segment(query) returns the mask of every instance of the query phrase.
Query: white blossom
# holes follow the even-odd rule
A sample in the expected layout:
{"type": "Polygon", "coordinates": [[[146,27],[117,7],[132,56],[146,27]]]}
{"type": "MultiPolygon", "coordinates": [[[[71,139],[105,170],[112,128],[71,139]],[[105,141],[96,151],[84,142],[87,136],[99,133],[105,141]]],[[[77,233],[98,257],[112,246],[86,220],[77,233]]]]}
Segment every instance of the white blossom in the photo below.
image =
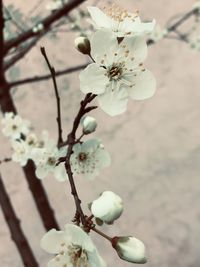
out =
{"type": "Polygon", "coordinates": [[[46,251],[53,254],[57,254],[53,259],[48,262],[48,267],[76,267],[74,266],[81,267],[103,267],[107,266],[99,254],[88,234],[79,227],[75,225],[67,224],[65,227],[64,231],[58,231],[54,229],[51,230],[44,235],[41,241],[41,247],[46,251]]]}
{"type": "Polygon", "coordinates": [[[30,122],[27,120],[22,119],[19,115],[15,115],[14,113],[10,112],[6,113],[3,119],[2,120],[2,124],[3,126],[2,131],[5,136],[10,138],[14,140],[15,139],[20,139],[21,137],[21,135],[26,135],[29,133],[30,129],[30,122]]]}
{"type": "Polygon", "coordinates": [[[142,241],[134,237],[129,236],[127,237],[115,237],[113,240],[113,246],[117,252],[120,258],[126,261],[134,263],[146,263],[147,261],[147,259],[145,253],[145,247],[142,241]]]}
{"type": "Polygon", "coordinates": [[[123,211],[123,203],[121,198],[116,194],[110,191],[104,191],[100,196],[100,197],[92,202],[91,207],[91,211],[94,216],[104,222],[108,224],[112,224],[114,221],[120,217],[123,211]]]}
{"type": "Polygon", "coordinates": [[[96,139],[90,139],[83,143],[78,143],[73,146],[73,153],[71,156],[70,160],[72,171],[74,175],[82,175],[86,178],[88,179],[92,179],[98,175],[100,170],[110,165],[110,156],[109,154],[104,148],[100,141],[96,139]]]}
{"type": "Polygon", "coordinates": [[[20,163],[21,166],[25,166],[29,157],[29,150],[27,145],[25,141],[21,140],[12,140],[11,145],[11,146],[13,150],[12,159],[15,163],[16,162],[20,163]]]}
{"type": "Polygon", "coordinates": [[[47,140],[42,148],[36,148],[32,150],[31,157],[34,162],[36,166],[36,176],[40,179],[42,179],[46,177],[49,173],[53,173],[55,177],[58,181],[64,181],[67,179],[67,175],[65,170],[64,163],[61,163],[57,165],[59,158],[62,157],[66,156],[67,152],[66,148],[64,148],[58,149],[54,141],[50,140],[47,140]]]}
{"type": "Polygon", "coordinates": [[[82,121],[81,121],[83,129],[83,133],[85,134],[89,134],[95,131],[97,126],[97,124],[96,119],[90,116],[85,116],[87,117],[84,117],[82,121]]]}
{"type": "Polygon", "coordinates": [[[142,23],[138,15],[138,12],[134,13],[133,14],[126,11],[115,5],[113,5],[109,8],[104,8],[104,12],[102,11],[97,7],[88,7],[88,10],[94,23],[94,26],[99,29],[106,29],[113,32],[114,33],[116,37],[120,37],[138,35],[149,33],[152,31],[155,25],[155,20],[151,21],[153,22],[142,23]]]}
{"type": "Polygon", "coordinates": [[[156,87],[156,82],[154,77],[150,71],[144,68],[143,63],[142,63],[146,57],[147,53],[147,46],[144,38],[140,36],[124,38],[119,44],[117,38],[108,32],[102,31],[97,31],[93,36],[91,40],[91,55],[95,62],[87,66],[87,68],[80,73],[80,88],[83,93],[92,93],[98,95],[97,99],[101,108],[110,115],[113,116],[123,113],[127,108],[128,96],[135,100],[142,100],[150,97],[154,94],[156,87]]]}

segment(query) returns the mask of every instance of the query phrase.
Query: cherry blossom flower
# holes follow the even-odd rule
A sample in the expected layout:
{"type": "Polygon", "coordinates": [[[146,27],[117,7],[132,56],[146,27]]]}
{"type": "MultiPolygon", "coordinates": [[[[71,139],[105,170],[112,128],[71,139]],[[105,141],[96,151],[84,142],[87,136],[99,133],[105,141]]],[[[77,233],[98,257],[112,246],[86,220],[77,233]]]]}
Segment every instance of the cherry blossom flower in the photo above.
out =
{"type": "Polygon", "coordinates": [[[14,113],[10,112],[6,113],[3,119],[2,120],[2,124],[3,126],[2,131],[5,136],[10,138],[13,139],[17,139],[21,138],[21,135],[25,135],[29,133],[30,129],[30,122],[27,120],[22,119],[19,115],[15,115],[14,113]]]}
{"type": "Polygon", "coordinates": [[[113,240],[113,246],[117,252],[120,258],[126,261],[134,263],[146,263],[147,261],[145,249],[143,242],[136,238],[131,236],[127,236],[129,237],[114,237],[113,240]]]}
{"type": "Polygon", "coordinates": [[[88,179],[92,179],[98,175],[100,170],[101,169],[110,165],[110,156],[109,154],[104,148],[100,141],[96,139],[90,139],[83,143],[82,144],[78,143],[73,146],[73,153],[71,156],[70,160],[72,171],[74,175],[82,175],[86,178],[88,179]]]}
{"type": "Polygon", "coordinates": [[[94,216],[104,222],[108,224],[112,224],[114,221],[120,217],[123,211],[123,203],[121,198],[116,194],[110,191],[104,191],[100,196],[98,199],[94,200],[91,204],[91,211],[94,216]]]}
{"type": "Polygon", "coordinates": [[[88,234],[79,227],[75,225],[67,224],[65,227],[64,231],[58,231],[54,229],[51,230],[44,235],[41,241],[41,247],[46,251],[53,254],[57,254],[53,259],[48,262],[48,267],[73,267],[75,266],[80,267],[85,266],[100,267],[105,267],[106,265],[102,258],[98,253],[96,248],[93,243],[88,234]]]}
{"type": "Polygon", "coordinates": [[[109,8],[104,8],[105,12],[101,11],[98,7],[88,7],[88,10],[90,14],[96,28],[101,29],[106,29],[113,32],[117,38],[118,37],[132,36],[139,35],[149,33],[152,31],[155,25],[155,19],[151,22],[143,23],[140,19],[137,12],[134,14],[128,12],[115,5],[113,5],[109,8]]]}
{"type": "Polygon", "coordinates": [[[147,46],[144,38],[140,36],[125,38],[118,44],[118,40],[109,33],[101,30],[96,32],[91,39],[91,57],[94,59],[95,63],[89,64],[80,74],[80,88],[83,93],[92,93],[98,95],[97,99],[101,108],[110,115],[113,116],[123,113],[127,108],[128,96],[135,100],[141,100],[149,98],[154,94],[156,87],[156,82],[154,77],[150,71],[144,68],[143,63],[142,63],[146,57],[147,53],[147,46]]]}
{"type": "Polygon", "coordinates": [[[154,29],[149,36],[149,38],[155,42],[157,42],[166,36],[168,33],[167,29],[162,29],[160,25],[157,24],[154,29]]]}
{"type": "Polygon", "coordinates": [[[31,157],[34,162],[36,166],[36,176],[40,179],[42,179],[46,177],[49,173],[53,173],[55,177],[58,181],[65,181],[67,178],[66,172],[65,170],[64,163],[57,165],[58,161],[60,157],[66,156],[67,151],[66,148],[64,148],[58,149],[54,141],[52,140],[47,140],[42,148],[37,148],[33,149],[31,153],[31,157]]]}

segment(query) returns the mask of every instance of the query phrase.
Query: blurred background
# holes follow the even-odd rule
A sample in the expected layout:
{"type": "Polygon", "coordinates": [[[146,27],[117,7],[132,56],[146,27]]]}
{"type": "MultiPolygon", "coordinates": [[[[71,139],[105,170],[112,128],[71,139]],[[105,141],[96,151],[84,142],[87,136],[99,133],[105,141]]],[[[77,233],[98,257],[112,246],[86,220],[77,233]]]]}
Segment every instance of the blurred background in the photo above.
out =
{"type": "MultiPolygon", "coordinates": [[[[85,209],[87,211],[87,204],[96,198],[102,191],[109,190],[113,191],[122,197],[125,209],[122,217],[111,226],[104,226],[103,230],[109,235],[132,235],[144,241],[146,245],[149,259],[145,267],[198,267],[200,263],[199,245],[200,241],[200,128],[200,52],[191,49],[188,44],[176,40],[164,39],[149,47],[148,58],[145,65],[154,73],[157,81],[157,91],[154,97],[146,101],[129,101],[127,113],[112,118],[99,109],[91,113],[98,120],[98,128],[94,135],[102,140],[106,148],[111,154],[112,162],[111,166],[101,172],[100,176],[91,182],[80,178],[76,179],[77,187],[85,209]]],[[[63,31],[56,34],[50,34],[41,39],[35,47],[17,64],[6,73],[9,81],[20,79],[31,76],[46,74],[48,70],[43,58],[40,53],[40,46],[45,46],[51,62],[57,70],[87,62],[88,58],[75,50],[74,45],[74,40],[76,33],[63,31]]],[[[17,214],[21,219],[21,225],[41,266],[46,266],[51,256],[42,250],[39,245],[40,240],[44,233],[42,225],[22,172],[21,168],[17,163],[9,162],[0,166],[3,179],[17,214]]],[[[12,93],[19,113],[22,117],[31,121],[38,136],[44,128],[49,131],[51,137],[56,138],[57,134],[55,98],[51,80],[35,83],[13,88],[12,93]]],[[[125,0],[123,1],[109,1],[116,3],[130,11],[139,10],[141,18],[149,20],[155,18],[158,24],[163,28],[168,20],[175,15],[189,11],[194,4],[193,0],[182,1],[178,0],[125,0]]],[[[57,78],[61,98],[64,132],[67,136],[83,95],[79,89],[78,72],[57,78]]],[[[74,214],[74,205],[68,184],[58,183],[52,176],[42,180],[61,227],[70,222],[74,214]]],[[[0,211],[0,259],[2,267],[21,267],[22,263],[15,246],[11,239],[3,214],[0,211]]],[[[39,1],[7,0],[3,2],[6,6],[11,4],[29,18],[31,13],[45,15],[49,12],[45,7],[50,1],[39,1]]],[[[108,266],[127,267],[131,264],[120,260],[108,242],[93,232],[92,237],[108,266]]],[[[0,158],[9,157],[11,153],[9,142],[0,131],[0,158]]],[[[81,6],[83,10],[95,1],[87,1],[81,6]]],[[[102,6],[107,1],[98,1],[98,5],[102,6]]]]}

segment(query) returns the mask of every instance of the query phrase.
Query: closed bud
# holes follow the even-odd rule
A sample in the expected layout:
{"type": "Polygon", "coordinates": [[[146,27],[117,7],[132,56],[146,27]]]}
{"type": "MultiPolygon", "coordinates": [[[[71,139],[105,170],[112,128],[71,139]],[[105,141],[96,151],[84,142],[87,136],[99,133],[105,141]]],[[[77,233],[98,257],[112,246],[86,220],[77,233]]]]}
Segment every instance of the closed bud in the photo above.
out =
{"type": "Polygon", "coordinates": [[[112,224],[114,221],[120,217],[123,211],[123,204],[122,200],[119,196],[114,193],[110,191],[106,191],[102,193],[100,197],[92,202],[91,209],[92,214],[97,218],[104,222],[108,224],[112,224]]]}
{"type": "Polygon", "coordinates": [[[112,240],[112,244],[113,248],[117,251],[119,257],[124,260],[133,263],[138,263],[143,264],[147,262],[147,259],[145,255],[145,247],[142,241],[139,240],[134,237],[128,237],[130,236],[126,237],[114,237],[112,240]]]}
{"type": "Polygon", "coordinates": [[[83,133],[85,134],[89,134],[95,131],[95,130],[97,126],[97,124],[96,119],[90,116],[86,116],[82,121],[83,133]]]}
{"type": "Polygon", "coordinates": [[[77,37],[75,40],[75,46],[78,51],[84,54],[86,54],[90,55],[91,48],[90,46],[90,42],[88,38],[86,37],[77,37]]]}

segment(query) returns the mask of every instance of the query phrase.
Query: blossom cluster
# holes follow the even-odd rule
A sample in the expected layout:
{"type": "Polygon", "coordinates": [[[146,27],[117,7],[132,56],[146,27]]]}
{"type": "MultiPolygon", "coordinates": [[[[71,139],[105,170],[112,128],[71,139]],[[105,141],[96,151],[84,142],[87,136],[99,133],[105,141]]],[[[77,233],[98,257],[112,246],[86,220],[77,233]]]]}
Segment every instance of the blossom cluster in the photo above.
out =
{"type": "MultiPolygon", "coordinates": [[[[87,8],[96,31],[90,37],[82,36],[75,40],[75,47],[84,54],[89,55],[93,62],[88,65],[80,74],[80,90],[85,94],[96,98],[101,109],[111,116],[118,115],[126,111],[129,97],[135,100],[143,100],[149,98],[156,92],[156,82],[153,74],[143,64],[147,54],[146,34],[151,34],[155,27],[155,21],[147,22],[142,22],[137,11],[132,14],[113,5],[103,11],[96,7],[87,8]]],[[[96,130],[97,124],[95,118],[88,116],[83,116],[78,123],[82,128],[82,134],[78,139],[75,135],[73,142],[69,139],[62,143],[57,144],[54,140],[50,139],[47,132],[43,132],[41,139],[36,136],[29,122],[12,113],[6,113],[2,121],[4,135],[10,139],[13,152],[12,160],[24,166],[29,159],[34,161],[36,178],[43,179],[49,174],[53,174],[56,180],[62,182],[71,179],[70,172],[74,176],[80,175],[91,180],[98,176],[103,168],[108,167],[111,162],[110,156],[99,139],[90,138],[83,142],[82,138],[91,134],[96,130]],[[69,159],[70,171],[68,173],[67,164],[69,159]]],[[[91,215],[87,216],[83,214],[84,220],[80,216],[75,225],[67,224],[62,232],[52,229],[44,235],[41,241],[41,247],[48,252],[57,255],[48,263],[48,267],[84,267],[89,266],[102,267],[106,266],[93,243],[89,235],[90,230],[94,230],[95,225],[92,218],[99,227],[105,224],[111,225],[120,217],[123,211],[123,201],[118,195],[111,191],[103,191],[100,196],[88,205],[91,215]]],[[[121,259],[134,263],[146,263],[145,247],[143,242],[132,236],[114,236],[113,238],[106,236],[121,259]]],[[[55,1],[49,9],[53,12],[61,7],[63,1],[55,1]]],[[[43,30],[40,24],[35,31],[43,30]]]]}

